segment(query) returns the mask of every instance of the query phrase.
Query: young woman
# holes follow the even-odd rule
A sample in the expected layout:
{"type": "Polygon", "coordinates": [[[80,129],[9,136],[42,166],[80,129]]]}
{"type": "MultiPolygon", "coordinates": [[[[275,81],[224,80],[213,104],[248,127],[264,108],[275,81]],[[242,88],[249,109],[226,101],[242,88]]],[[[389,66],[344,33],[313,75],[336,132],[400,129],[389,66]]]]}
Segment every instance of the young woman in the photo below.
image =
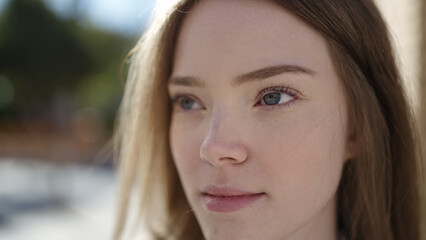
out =
{"type": "Polygon", "coordinates": [[[420,240],[419,163],[409,107],[406,102],[385,25],[372,0],[341,1],[337,0],[260,1],[252,0],[165,1],[169,5],[157,14],[153,24],[140,41],[132,57],[132,64],[125,92],[117,134],[121,165],[122,201],[116,233],[117,240],[125,225],[129,195],[135,183],[142,190],[137,202],[140,217],[136,222],[137,228],[145,227],[153,239],[221,239],[332,240],[337,239],[420,240]]]}

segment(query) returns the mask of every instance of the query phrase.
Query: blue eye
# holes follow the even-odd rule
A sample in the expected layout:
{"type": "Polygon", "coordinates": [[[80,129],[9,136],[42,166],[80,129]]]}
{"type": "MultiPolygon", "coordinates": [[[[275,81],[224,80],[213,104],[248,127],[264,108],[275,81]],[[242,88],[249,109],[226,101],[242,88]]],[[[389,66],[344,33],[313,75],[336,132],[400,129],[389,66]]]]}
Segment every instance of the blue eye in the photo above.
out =
{"type": "Polygon", "coordinates": [[[182,100],[181,98],[180,104],[182,109],[188,110],[191,109],[195,102],[193,102],[195,101],[189,98],[183,98],[182,100]]]}
{"type": "Polygon", "coordinates": [[[184,96],[179,96],[173,100],[174,104],[178,105],[179,108],[186,111],[191,110],[197,109],[201,109],[202,107],[199,103],[192,99],[188,97],[184,96]]]}
{"type": "Polygon", "coordinates": [[[276,92],[272,92],[264,95],[261,101],[262,104],[271,105],[276,105],[282,103],[284,103],[290,101],[294,99],[294,97],[289,95],[288,93],[276,92]]]}
{"type": "Polygon", "coordinates": [[[278,104],[281,99],[281,93],[276,92],[267,94],[263,97],[263,101],[264,101],[266,105],[273,105],[278,104]]]}

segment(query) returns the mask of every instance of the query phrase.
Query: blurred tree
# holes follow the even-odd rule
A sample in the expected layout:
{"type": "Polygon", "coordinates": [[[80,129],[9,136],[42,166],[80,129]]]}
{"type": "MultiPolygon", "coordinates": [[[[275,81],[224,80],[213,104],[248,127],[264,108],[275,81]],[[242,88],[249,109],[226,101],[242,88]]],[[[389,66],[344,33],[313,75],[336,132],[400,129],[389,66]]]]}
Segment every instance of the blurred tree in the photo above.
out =
{"type": "Polygon", "coordinates": [[[93,57],[95,64],[90,74],[84,76],[79,82],[75,92],[75,99],[79,106],[97,109],[102,115],[108,128],[112,128],[116,112],[121,98],[125,76],[126,69],[120,69],[129,49],[134,45],[134,39],[111,33],[104,32],[97,29],[87,28],[78,28],[78,34],[93,57]]]}
{"type": "Polygon", "coordinates": [[[0,73],[10,79],[14,88],[14,102],[9,108],[21,109],[26,105],[31,104],[37,111],[37,105],[41,106],[49,100],[54,92],[58,90],[72,91],[77,84],[77,80],[90,72],[94,64],[93,60],[89,52],[71,31],[70,25],[60,20],[38,0],[11,0],[0,23],[0,73]]]}
{"type": "Polygon", "coordinates": [[[0,18],[0,156],[5,155],[71,161],[83,161],[90,160],[96,151],[110,136],[116,112],[121,96],[124,76],[120,77],[120,67],[129,49],[134,42],[133,38],[126,37],[102,31],[92,26],[78,14],[78,0],[74,0],[76,6],[69,9],[71,18],[59,19],[50,9],[46,8],[42,0],[10,0],[0,18]]]}
{"type": "Polygon", "coordinates": [[[9,87],[2,90],[13,89],[13,94],[8,93],[9,98],[13,96],[13,102],[0,99],[0,123],[7,121],[19,119],[26,115],[37,116],[42,112],[51,111],[50,107],[55,98],[71,97],[77,108],[96,108],[105,119],[107,125],[111,127],[121,94],[120,65],[132,43],[130,39],[116,34],[104,32],[81,22],[78,14],[73,14],[75,19],[64,20],[55,16],[53,12],[46,8],[42,0],[11,0],[0,19],[0,85],[9,87]]]}

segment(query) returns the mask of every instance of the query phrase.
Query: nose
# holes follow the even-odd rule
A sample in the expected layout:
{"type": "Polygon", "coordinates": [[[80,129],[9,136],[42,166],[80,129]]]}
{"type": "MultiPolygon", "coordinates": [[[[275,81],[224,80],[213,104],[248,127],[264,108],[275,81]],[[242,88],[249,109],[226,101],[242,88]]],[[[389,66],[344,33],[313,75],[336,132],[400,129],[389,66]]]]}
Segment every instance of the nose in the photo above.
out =
{"type": "Polygon", "coordinates": [[[201,159],[216,167],[222,167],[226,165],[231,165],[240,164],[247,161],[248,151],[239,132],[241,132],[241,124],[238,124],[238,120],[233,123],[231,119],[217,118],[211,120],[207,135],[204,139],[200,148],[200,155],[201,159]]]}

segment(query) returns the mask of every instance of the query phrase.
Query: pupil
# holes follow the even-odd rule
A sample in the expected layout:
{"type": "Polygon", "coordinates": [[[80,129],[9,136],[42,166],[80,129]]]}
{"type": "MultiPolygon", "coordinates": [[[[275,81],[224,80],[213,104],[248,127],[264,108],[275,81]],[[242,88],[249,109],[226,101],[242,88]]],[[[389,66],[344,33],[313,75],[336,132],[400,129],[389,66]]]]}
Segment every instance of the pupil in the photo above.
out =
{"type": "Polygon", "coordinates": [[[182,99],[181,104],[182,108],[186,110],[191,109],[192,105],[193,105],[194,101],[188,98],[184,99],[182,99]]]}
{"type": "Polygon", "coordinates": [[[273,105],[278,104],[281,99],[281,93],[275,92],[277,93],[272,93],[266,94],[263,98],[263,99],[265,103],[265,104],[269,105],[273,105]]]}

